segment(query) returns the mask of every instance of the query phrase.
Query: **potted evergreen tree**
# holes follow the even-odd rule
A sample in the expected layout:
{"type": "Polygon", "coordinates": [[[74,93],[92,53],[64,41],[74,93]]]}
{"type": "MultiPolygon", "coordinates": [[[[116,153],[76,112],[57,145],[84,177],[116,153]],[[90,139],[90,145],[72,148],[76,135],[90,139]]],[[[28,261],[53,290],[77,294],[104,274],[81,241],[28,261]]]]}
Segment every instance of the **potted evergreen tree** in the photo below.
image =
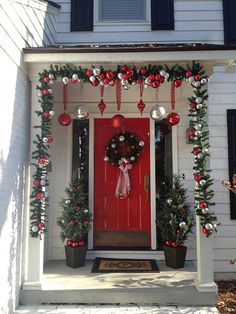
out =
{"type": "Polygon", "coordinates": [[[187,248],[184,244],[184,242],[187,238],[190,231],[191,231],[194,224],[194,219],[193,214],[187,201],[186,189],[184,188],[179,175],[175,175],[171,178],[167,178],[162,184],[159,198],[157,202],[157,225],[160,230],[164,244],[164,250],[166,265],[173,268],[180,268],[184,267],[186,255],[187,248]]]}
{"type": "Polygon", "coordinates": [[[79,179],[78,175],[75,175],[71,183],[65,190],[68,198],[62,198],[60,204],[63,208],[62,215],[58,218],[57,223],[61,229],[60,236],[63,242],[67,240],[65,247],[66,259],[68,266],[74,268],[79,267],[84,265],[86,257],[87,247],[87,236],[91,222],[92,216],[88,209],[88,198],[87,194],[84,189],[83,180],[79,179]]]}

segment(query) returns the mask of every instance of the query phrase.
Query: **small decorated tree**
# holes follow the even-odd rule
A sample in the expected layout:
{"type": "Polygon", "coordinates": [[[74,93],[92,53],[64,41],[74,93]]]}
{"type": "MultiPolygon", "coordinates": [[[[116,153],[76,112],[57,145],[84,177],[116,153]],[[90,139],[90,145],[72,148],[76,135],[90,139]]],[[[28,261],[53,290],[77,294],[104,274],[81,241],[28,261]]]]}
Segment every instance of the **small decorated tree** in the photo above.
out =
{"type": "Polygon", "coordinates": [[[88,197],[86,192],[85,192],[83,184],[82,185],[83,180],[79,178],[77,174],[76,174],[73,179],[72,183],[65,189],[66,195],[67,193],[67,198],[62,198],[60,204],[63,208],[63,212],[57,221],[58,224],[61,229],[60,235],[63,242],[67,239],[67,246],[75,247],[84,246],[86,243],[86,237],[89,230],[90,225],[92,216],[88,209],[88,197]]]}
{"type": "Polygon", "coordinates": [[[182,246],[187,238],[189,233],[194,225],[194,220],[193,215],[187,202],[187,198],[186,194],[187,190],[184,188],[180,178],[180,176],[176,175],[172,178],[168,178],[162,183],[161,187],[160,196],[157,202],[157,224],[160,229],[164,242],[167,246],[178,247],[182,246]]]}

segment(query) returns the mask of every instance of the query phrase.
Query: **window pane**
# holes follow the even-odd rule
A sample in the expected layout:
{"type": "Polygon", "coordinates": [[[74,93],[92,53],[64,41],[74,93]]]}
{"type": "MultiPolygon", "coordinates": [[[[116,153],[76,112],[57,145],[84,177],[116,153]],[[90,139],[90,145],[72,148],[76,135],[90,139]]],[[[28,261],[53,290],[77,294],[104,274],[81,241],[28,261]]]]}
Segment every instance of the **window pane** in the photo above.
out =
{"type": "Polygon", "coordinates": [[[99,13],[99,20],[102,21],[120,21],[125,20],[123,21],[132,20],[144,20],[146,17],[146,0],[121,0],[117,1],[111,0],[100,0],[99,5],[100,12],[99,13]]]}

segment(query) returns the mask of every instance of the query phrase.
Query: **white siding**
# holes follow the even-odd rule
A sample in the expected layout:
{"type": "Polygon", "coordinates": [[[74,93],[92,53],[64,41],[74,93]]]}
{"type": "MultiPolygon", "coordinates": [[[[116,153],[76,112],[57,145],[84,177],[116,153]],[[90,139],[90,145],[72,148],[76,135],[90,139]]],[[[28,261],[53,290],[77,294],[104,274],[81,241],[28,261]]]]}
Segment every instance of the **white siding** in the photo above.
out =
{"type": "Polygon", "coordinates": [[[57,0],[56,2],[61,5],[60,12],[58,16],[57,43],[66,44],[79,44],[112,43],[145,43],[149,42],[160,43],[200,43],[223,44],[224,40],[223,31],[223,17],[222,0],[192,0],[188,1],[184,0],[175,0],[175,31],[151,31],[151,27],[150,23],[142,26],[137,24],[135,25],[96,25],[93,32],[70,32],[70,0],[57,0]]]}
{"type": "Polygon", "coordinates": [[[0,2],[0,51],[1,69],[0,86],[2,121],[0,125],[0,132],[1,136],[0,146],[1,154],[0,177],[0,246],[3,253],[0,262],[0,279],[1,285],[0,312],[5,314],[14,312],[14,308],[18,305],[19,292],[23,275],[24,268],[23,243],[22,239],[28,231],[22,228],[24,217],[23,208],[25,199],[28,195],[24,191],[24,185],[26,181],[29,160],[30,109],[30,84],[27,76],[26,67],[22,62],[22,48],[30,46],[42,46],[46,44],[53,44],[55,41],[55,19],[56,9],[47,7],[44,3],[34,0],[30,1],[26,0],[16,1],[5,0],[0,2]],[[44,28],[46,23],[48,28],[44,28]]]}
{"type": "Polygon", "coordinates": [[[230,220],[229,193],[219,182],[223,179],[228,179],[228,156],[227,133],[226,110],[229,109],[236,109],[236,73],[227,73],[224,66],[215,66],[213,69],[213,75],[209,83],[209,116],[210,138],[210,143],[212,147],[212,157],[210,163],[212,170],[212,176],[215,180],[215,199],[216,205],[214,208],[221,222],[221,226],[219,226],[219,234],[215,235],[214,246],[214,250],[215,272],[235,272],[235,265],[230,264],[228,260],[236,258],[236,243],[235,239],[236,233],[236,220],[230,220]]]}

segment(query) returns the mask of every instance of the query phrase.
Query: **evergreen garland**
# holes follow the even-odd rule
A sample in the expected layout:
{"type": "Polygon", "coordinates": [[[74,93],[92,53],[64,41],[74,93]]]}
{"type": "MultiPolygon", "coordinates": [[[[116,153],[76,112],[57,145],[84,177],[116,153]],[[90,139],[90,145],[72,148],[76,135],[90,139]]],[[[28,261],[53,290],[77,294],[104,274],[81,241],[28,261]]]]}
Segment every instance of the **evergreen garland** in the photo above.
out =
{"type": "Polygon", "coordinates": [[[116,70],[106,70],[102,67],[83,68],[69,65],[61,66],[55,65],[51,65],[49,70],[45,70],[39,74],[39,79],[38,94],[41,110],[35,112],[41,118],[41,123],[35,126],[39,131],[34,142],[36,148],[32,154],[34,161],[35,171],[33,175],[33,184],[31,196],[31,216],[30,233],[32,237],[40,237],[45,231],[46,213],[46,209],[48,205],[48,199],[47,188],[48,184],[47,177],[47,167],[50,157],[48,151],[50,144],[53,140],[51,133],[51,119],[54,115],[53,106],[53,99],[51,86],[55,80],[59,79],[65,84],[75,84],[79,82],[89,83],[93,86],[114,86],[116,80],[121,80],[124,89],[128,89],[133,85],[143,82],[145,87],[157,88],[166,81],[173,81],[176,88],[181,86],[184,81],[190,82],[194,89],[194,96],[189,99],[191,105],[189,114],[191,118],[190,124],[189,137],[193,137],[194,145],[193,152],[195,156],[194,177],[196,182],[195,189],[195,204],[196,212],[201,218],[201,224],[203,228],[203,232],[208,236],[216,231],[217,219],[212,210],[209,206],[213,205],[211,199],[214,194],[210,187],[212,183],[207,166],[207,159],[209,156],[209,146],[208,129],[206,121],[207,103],[207,91],[203,89],[207,82],[207,78],[201,66],[197,63],[193,62],[192,68],[188,64],[186,68],[176,65],[170,69],[167,65],[162,66],[154,65],[143,66],[139,68],[135,67],[129,67],[125,65],[118,65],[116,70]],[[202,102],[198,103],[196,98],[201,98],[202,102]],[[200,177],[202,181],[197,181],[200,177]]]}

